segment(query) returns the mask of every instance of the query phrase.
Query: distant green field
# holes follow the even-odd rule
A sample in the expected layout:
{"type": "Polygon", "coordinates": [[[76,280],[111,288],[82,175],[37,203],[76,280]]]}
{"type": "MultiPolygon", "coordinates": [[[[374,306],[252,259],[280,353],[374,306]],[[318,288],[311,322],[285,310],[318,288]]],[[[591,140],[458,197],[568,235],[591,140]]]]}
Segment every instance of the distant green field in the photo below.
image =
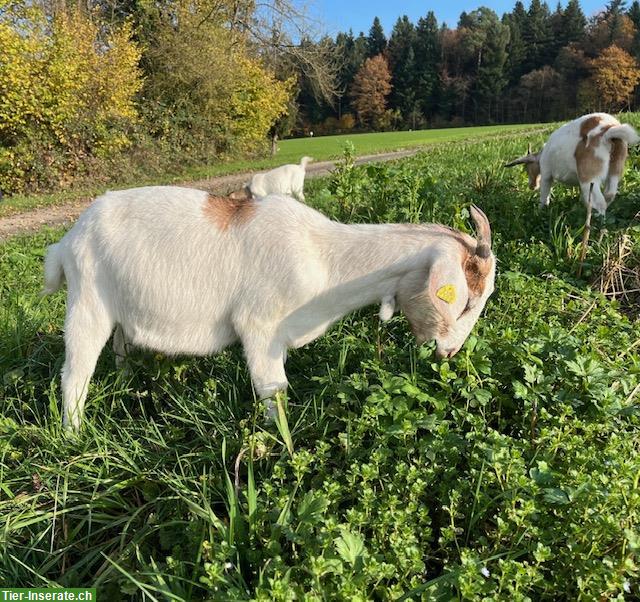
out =
{"type": "Polygon", "coordinates": [[[168,184],[263,169],[287,163],[296,162],[304,155],[312,156],[316,161],[334,159],[340,156],[348,140],[354,144],[358,156],[367,155],[440,143],[474,139],[542,127],[534,124],[524,125],[511,125],[489,126],[359,134],[298,138],[279,141],[279,151],[275,157],[266,157],[262,159],[248,159],[204,165],[197,168],[190,168],[178,173],[169,173],[160,178],[151,178],[145,181],[127,182],[117,182],[105,187],[26,196],[20,195],[8,198],[0,205],[0,217],[32,210],[40,207],[64,204],[78,198],[95,196],[107,189],[111,188],[157,184],[168,184]]]}
{"type": "Polygon", "coordinates": [[[303,155],[312,156],[316,161],[335,159],[341,156],[346,143],[349,141],[353,143],[358,156],[368,155],[403,149],[407,149],[439,143],[471,140],[523,130],[538,129],[545,124],[519,124],[517,125],[506,125],[437,129],[410,131],[387,132],[296,138],[283,140],[278,143],[278,152],[276,156],[257,160],[246,160],[215,164],[191,171],[189,177],[204,177],[262,169],[286,163],[297,163],[303,155]]]}
{"type": "Polygon", "coordinates": [[[510,125],[488,126],[407,131],[341,135],[333,136],[298,138],[280,141],[278,159],[294,160],[305,154],[312,156],[320,160],[335,158],[341,154],[346,142],[351,141],[355,145],[358,155],[371,154],[437,143],[456,141],[510,132],[521,129],[529,129],[541,126],[533,124],[526,125],[510,125]]]}

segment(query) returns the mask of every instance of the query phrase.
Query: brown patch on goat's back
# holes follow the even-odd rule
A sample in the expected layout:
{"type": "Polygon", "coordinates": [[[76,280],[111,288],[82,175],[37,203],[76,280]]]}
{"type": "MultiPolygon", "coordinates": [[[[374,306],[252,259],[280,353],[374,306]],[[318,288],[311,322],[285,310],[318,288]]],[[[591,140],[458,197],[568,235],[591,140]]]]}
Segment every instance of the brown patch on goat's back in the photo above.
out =
{"type": "Polygon", "coordinates": [[[580,131],[580,136],[586,143],[589,132],[596,128],[601,122],[601,117],[597,116],[593,116],[581,122],[580,131]]]}
{"type": "Polygon", "coordinates": [[[612,148],[610,158],[609,170],[608,175],[612,175],[621,176],[623,171],[628,152],[627,143],[621,139],[613,138],[611,140],[612,148]]]}
{"type": "Polygon", "coordinates": [[[232,225],[241,225],[251,220],[255,213],[256,209],[256,202],[249,198],[244,197],[242,198],[220,197],[209,194],[205,203],[204,210],[205,216],[215,224],[222,232],[232,225]]]}
{"type": "Polygon", "coordinates": [[[484,291],[487,277],[491,271],[492,263],[490,257],[485,259],[473,254],[467,256],[463,265],[468,288],[470,292],[477,296],[481,296],[484,291]]]}
{"type": "Polygon", "coordinates": [[[605,132],[613,126],[611,125],[604,126],[595,136],[589,137],[589,133],[600,125],[602,119],[596,115],[583,121],[580,128],[580,134],[581,138],[576,147],[574,155],[576,160],[576,164],[578,180],[584,183],[589,182],[602,173],[603,160],[595,155],[595,149],[599,146],[601,139],[605,132]]]}
{"type": "Polygon", "coordinates": [[[581,182],[588,182],[592,180],[602,172],[603,160],[596,156],[593,144],[587,147],[584,141],[580,140],[576,148],[574,155],[575,155],[578,180],[581,182]]]}

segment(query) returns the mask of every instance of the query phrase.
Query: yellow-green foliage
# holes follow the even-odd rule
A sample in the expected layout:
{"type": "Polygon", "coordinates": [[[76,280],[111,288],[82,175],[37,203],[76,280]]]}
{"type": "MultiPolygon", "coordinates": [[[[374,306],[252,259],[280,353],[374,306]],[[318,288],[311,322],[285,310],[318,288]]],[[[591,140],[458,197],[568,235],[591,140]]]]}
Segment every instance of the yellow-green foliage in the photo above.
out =
{"type": "Polygon", "coordinates": [[[241,144],[254,143],[263,139],[274,121],[286,111],[289,97],[292,93],[294,85],[294,80],[280,81],[262,67],[257,61],[243,57],[239,57],[237,63],[241,76],[237,81],[233,92],[230,117],[233,125],[232,131],[241,144]]]}
{"type": "Polygon", "coordinates": [[[222,1],[213,10],[210,5],[192,0],[180,0],[172,5],[173,13],[154,14],[153,36],[145,40],[147,60],[151,66],[145,84],[144,95],[148,100],[160,138],[175,138],[175,143],[183,149],[197,144],[212,147],[219,153],[242,150],[265,138],[274,121],[285,112],[289,98],[293,91],[293,82],[279,82],[258,60],[252,57],[243,33],[228,27],[225,23],[227,7],[222,1]],[[186,130],[190,133],[187,139],[183,134],[186,130]]]}
{"type": "Polygon", "coordinates": [[[0,188],[14,192],[24,189],[34,177],[38,161],[63,163],[56,166],[59,179],[63,179],[86,157],[108,155],[125,147],[131,142],[127,132],[138,117],[133,99],[143,83],[139,69],[140,49],[131,39],[131,26],[126,24],[105,34],[89,16],[76,11],[62,11],[49,20],[41,10],[18,3],[6,3],[0,21],[0,188]]]}
{"type": "MultiPolygon", "coordinates": [[[[40,30],[39,23],[27,20],[23,24],[21,33],[11,22],[4,20],[0,21],[0,132],[3,136],[10,135],[16,136],[26,124],[27,116],[36,112],[35,107],[37,100],[35,93],[37,84],[40,79],[38,66],[35,61],[29,59],[41,54],[43,50],[42,46],[43,36],[40,30]]],[[[2,8],[7,9],[0,4],[2,8]]]]}

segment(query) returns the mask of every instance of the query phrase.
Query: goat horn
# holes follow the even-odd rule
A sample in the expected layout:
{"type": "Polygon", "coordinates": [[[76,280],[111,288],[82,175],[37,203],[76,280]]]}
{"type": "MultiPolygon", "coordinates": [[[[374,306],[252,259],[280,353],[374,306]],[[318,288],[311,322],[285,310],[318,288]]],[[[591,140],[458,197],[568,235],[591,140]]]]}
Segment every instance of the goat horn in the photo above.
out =
{"type": "Polygon", "coordinates": [[[528,155],[531,155],[532,151],[531,147],[531,143],[528,143],[527,152],[528,155]]]}
{"type": "Polygon", "coordinates": [[[511,167],[516,165],[529,163],[533,162],[533,160],[530,155],[525,155],[505,164],[504,167],[511,167]]]}
{"type": "Polygon", "coordinates": [[[489,257],[491,253],[491,230],[489,221],[484,212],[475,205],[471,205],[470,212],[476,227],[477,237],[477,245],[475,255],[482,259],[485,259],[489,257]]]}

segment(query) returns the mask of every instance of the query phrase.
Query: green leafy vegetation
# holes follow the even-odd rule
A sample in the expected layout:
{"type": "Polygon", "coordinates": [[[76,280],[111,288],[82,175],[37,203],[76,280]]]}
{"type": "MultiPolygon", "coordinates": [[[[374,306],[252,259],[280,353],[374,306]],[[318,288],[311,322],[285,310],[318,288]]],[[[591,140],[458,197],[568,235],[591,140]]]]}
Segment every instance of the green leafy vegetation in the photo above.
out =
{"type": "Polygon", "coordinates": [[[18,0],[0,0],[0,189],[6,194],[53,191],[81,184],[112,183],[120,178],[160,173],[181,167],[264,150],[266,137],[274,122],[287,111],[296,77],[277,76],[260,50],[266,45],[256,43],[257,30],[238,25],[257,11],[251,2],[177,0],[162,7],[146,3],[94,3],[85,7],[18,0]]]}
{"type": "Polygon", "coordinates": [[[351,148],[332,177],[308,183],[308,202],[334,218],[358,222],[437,221],[470,231],[468,206],[473,201],[489,215],[499,267],[496,291],[468,341],[453,359],[437,362],[430,344],[417,348],[402,315],[381,326],[372,307],[353,313],[312,344],[291,353],[286,367],[291,386],[275,424],[265,426],[238,347],[209,358],[171,358],[140,351],[128,358],[128,373],[116,372],[112,350],[105,348],[91,383],[85,428],[71,439],[60,432],[59,373],[63,357],[64,293],[40,299],[44,249],[63,234],[53,230],[4,243],[0,250],[0,583],[16,586],[43,585],[96,586],[104,599],[195,600],[600,600],[637,598],[640,503],[640,346],[637,305],[601,293],[595,285],[622,234],[636,258],[640,250],[640,227],[634,218],[640,189],[639,158],[633,153],[623,187],[604,224],[596,222],[582,276],[576,276],[584,211],[576,190],[556,187],[550,208],[542,213],[523,173],[501,167],[529,142],[540,145],[543,133],[443,144],[407,160],[355,167],[351,148]]]}

